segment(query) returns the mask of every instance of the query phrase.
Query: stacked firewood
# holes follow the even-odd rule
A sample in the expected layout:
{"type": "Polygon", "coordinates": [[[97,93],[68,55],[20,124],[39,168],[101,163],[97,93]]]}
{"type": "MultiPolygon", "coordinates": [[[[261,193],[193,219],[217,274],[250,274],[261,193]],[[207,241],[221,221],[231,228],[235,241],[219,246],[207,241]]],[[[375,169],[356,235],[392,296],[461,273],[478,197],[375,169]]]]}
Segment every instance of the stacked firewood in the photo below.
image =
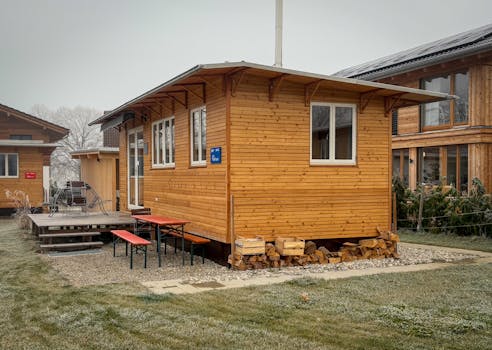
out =
{"type": "Polygon", "coordinates": [[[389,258],[389,257],[398,258],[397,247],[398,235],[388,232],[376,238],[362,239],[355,243],[345,242],[338,251],[330,251],[324,246],[317,247],[316,243],[308,240],[305,245],[304,254],[300,255],[293,255],[281,256],[274,244],[266,243],[265,248],[265,253],[256,255],[247,255],[236,252],[230,255],[228,261],[232,268],[240,270],[272,268],[288,267],[293,266],[304,266],[308,264],[321,264],[336,263],[360,259],[389,258]]]}

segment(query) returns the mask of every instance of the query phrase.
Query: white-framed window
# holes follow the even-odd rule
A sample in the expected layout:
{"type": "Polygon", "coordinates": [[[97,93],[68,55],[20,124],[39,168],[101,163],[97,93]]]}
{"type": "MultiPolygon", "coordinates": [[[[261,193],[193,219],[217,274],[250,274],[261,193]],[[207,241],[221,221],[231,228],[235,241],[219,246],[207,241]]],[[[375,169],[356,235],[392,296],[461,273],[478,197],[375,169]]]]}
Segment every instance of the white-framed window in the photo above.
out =
{"type": "Polygon", "coordinates": [[[0,153],[0,178],[18,178],[19,174],[18,153],[0,153]]]}
{"type": "Polygon", "coordinates": [[[313,165],[334,164],[356,164],[356,118],[357,112],[355,104],[326,103],[322,102],[311,102],[310,123],[311,134],[310,161],[313,165]]]}
{"type": "Polygon", "coordinates": [[[167,167],[175,167],[175,120],[174,116],[154,122],[152,125],[152,143],[153,147],[152,154],[152,168],[167,167]]]}
{"type": "Polygon", "coordinates": [[[191,137],[191,166],[197,166],[206,165],[206,106],[201,107],[191,111],[190,121],[191,137]]]}

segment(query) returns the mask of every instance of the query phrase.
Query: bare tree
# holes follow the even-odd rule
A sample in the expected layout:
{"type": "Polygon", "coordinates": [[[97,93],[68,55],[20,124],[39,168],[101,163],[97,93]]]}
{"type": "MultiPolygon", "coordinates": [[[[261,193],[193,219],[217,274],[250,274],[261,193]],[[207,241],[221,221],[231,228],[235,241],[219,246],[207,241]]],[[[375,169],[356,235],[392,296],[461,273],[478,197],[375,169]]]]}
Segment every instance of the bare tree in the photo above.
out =
{"type": "Polygon", "coordinates": [[[52,154],[51,159],[51,178],[58,184],[62,184],[69,180],[75,180],[80,179],[80,164],[79,160],[71,159],[70,152],[80,150],[99,147],[102,146],[102,135],[98,125],[94,126],[88,126],[88,123],[100,116],[101,112],[91,108],[83,107],[78,106],[74,108],[61,107],[54,111],[43,105],[36,105],[32,107],[32,114],[41,118],[65,127],[70,130],[70,134],[59,142],[61,146],[56,149],[52,154]]]}

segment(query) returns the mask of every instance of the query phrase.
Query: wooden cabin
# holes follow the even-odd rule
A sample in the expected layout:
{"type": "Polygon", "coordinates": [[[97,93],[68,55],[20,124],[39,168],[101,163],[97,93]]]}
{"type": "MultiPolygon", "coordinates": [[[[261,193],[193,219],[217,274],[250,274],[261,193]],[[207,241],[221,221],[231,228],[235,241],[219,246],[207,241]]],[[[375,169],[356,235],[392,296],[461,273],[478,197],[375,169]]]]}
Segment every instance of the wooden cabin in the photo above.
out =
{"type": "Polygon", "coordinates": [[[119,210],[119,191],[120,187],[119,170],[119,134],[117,130],[113,128],[108,128],[103,133],[103,146],[98,148],[79,150],[71,152],[71,157],[80,160],[80,180],[86,182],[94,189],[104,202],[106,211],[115,211],[119,210]]]}
{"type": "Polygon", "coordinates": [[[89,124],[101,124],[103,129],[115,127],[120,129],[120,176],[122,210],[150,206],[152,213],[190,220],[186,229],[220,242],[231,243],[237,237],[254,237],[295,236],[307,239],[366,237],[377,236],[377,227],[389,230],[391,223],[391,112],[393,108],[446,99],[449,95],[389,85],[321,75],[243,62],[199,65],[105,114],[89,124]]]}
{"type": "Polygon", "coordinates": [[[413,106],[399,109],[393,113],[393,135],[392,139],[393,157],[393,173],[403,179],[412,190],[419,184],[437,184],[452,185],[463,192],[468,190],[474,177],[479,178],[487,188],[488,192],[492,191],[492,24],[488,25],[420,46],[338,72],[337,76],[347,77],[448,93],[458,96],[457,100],[435,102],[421,106],[413,106]]]}
{"type": "Polygon", "coordinates": [[[50,155],[57,146],[56,142],[66,136],[70,130],[7,106],[0,104],[0,212],[9,213],[13,210],[13,203],[5,195],[6,190],[14,191],[21,190],[29,195],[30,202],[33,207],[40,207],[49,199],[50,155]]]}

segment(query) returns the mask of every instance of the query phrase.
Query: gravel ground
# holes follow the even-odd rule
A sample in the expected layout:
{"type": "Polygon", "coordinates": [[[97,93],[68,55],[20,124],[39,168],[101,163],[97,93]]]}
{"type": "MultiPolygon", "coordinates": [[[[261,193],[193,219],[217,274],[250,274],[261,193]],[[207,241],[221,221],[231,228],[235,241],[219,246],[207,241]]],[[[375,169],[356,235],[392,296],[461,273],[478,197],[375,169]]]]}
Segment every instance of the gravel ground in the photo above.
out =
{"type": "Polygon", "coordinates": [[[107,244],[101,249],[101,253],[71,256],[55,256],[41,255],[41,258],[53,266],[70,284],[77,286],[100,285],[114,283],[137,282],[178,279],[185,283],[195,283],[215,281],[219,282],[230,280],[246,280],[259,276],[264,277],[286,275],[308,277],[312,274],[320,272],[408,265],[438,262],[450,262],[476,258],[478,255],[469,255],[442,250],[419,248],[404,246],[399,246],[400,259],[377,259],[321,265],[315,264],[302,267],[293,267],[278,269],[235,271],[206,259],[205,264],[201,264],[201,257],[196,257],[195,266],[190,266],[189,261],[190,256],[187,252],[185,256],[186,265],[182,267],[180,251],[176,255],[172,252],[162,256],[162,267],[158,268],[156,253],[152,246],[148,254],[147,268],[143,269],[143,254],[134,255],[134,265],[133,270],[129,270],[129,258],[124,255],[124,244],[117,247],[117,256],[113,257],[112,244],[107,244]]]}

